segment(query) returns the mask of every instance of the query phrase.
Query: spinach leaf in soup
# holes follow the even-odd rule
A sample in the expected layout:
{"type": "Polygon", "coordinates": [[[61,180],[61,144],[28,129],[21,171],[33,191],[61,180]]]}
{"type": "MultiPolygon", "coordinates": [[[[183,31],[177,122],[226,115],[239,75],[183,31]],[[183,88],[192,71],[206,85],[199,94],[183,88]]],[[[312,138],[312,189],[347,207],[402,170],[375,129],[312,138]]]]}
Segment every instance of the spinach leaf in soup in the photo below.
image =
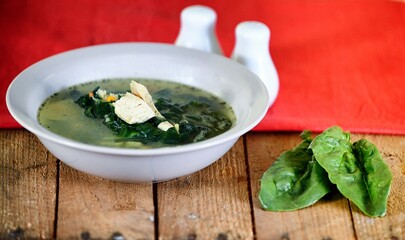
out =
{"type": "MultiPolygon", "coordinates": [[[[210,104],[204,102],[190,101],[188,103],[184,104],[173,103],[171,100],[164,98],[159,98],[155,104],[157,108],[166,119],[173,122],[188,123],[188,126],[184,125],[184,130],[190,131],[191,126],[197,126],[199,132],[199,136],[191,141],[197,141],[212,137],[224,132],[231,128],[232,124],[231,120],[222,113],[218,111],[213,110],[210,104]]],[[[195,130],[191,130],[194,132],[195,130]]]]}
{"type": "MultiPolygon", "coordinates": [[[[228,130],[232,127],[232,121],[223,110],[228,107],[221,108],[222,101],[213,96],[206,97],[198,95],[195,97],[191,94],[177,94],[176,99],[181,98],[182,102],[174,102],[169,98],[175,95],[174,90],[164,89],[155,94],[160,96],[154,104],[158,111],[161,113],[162,117],[156,116],[142,123],[130,124],[126,122],[117,116],[113,102],[118,100],[124,94],[111,92],[113,93],[101,92],[105,95],[111,94],[115,96],[115,100],[108,102],[99,95],[100,88],[96,87],[91,93],[80,96],[75,102],[81,107],[85,109],[84,114],[88,117],[102,119],[105,126],[111,129],[115,135],[119,137],[121,141],[135,141],[147,145],[155,145],[159,143],[167,145],[176,145],[197,142],[216,136],[228,130]],[[163,122],[169,122],[173,127],[166,130],[161,130],[158,125],[163,122]],[[195,99],[201,100],[200,102],[195,99]]],[[[192,92],[199,92],[194,87],[192,92]]]]}
{"type": "Polygon", "coordinates": [[[263,208],[267,210],[276,211],[287,211],[299,209],[309,206],[316,202],[329,192],[332,186],[328,179],[326,171],[322,168],[314,158],[312,150],[308,148],[312,140],[310,136],[310,132],[304,131],[301,135],[303,140],[299,145],[292,149],[281,154],[271,166],[263,175],[261,179],[261,185],[259,195],[259,199],[263,208]]]}
{"type": "Polygon", "coordinates": [[[309,146],[313,153],[317,161],[328,173],[330,181],[335,184],[340,192],[366,214],[370,216],[384,216],[386,213],[386,206],[392,177],[388,168],[382,159],[376,147],[365,140],[360,140],[352,145],[350,141],[350,133],[344,131],[339,127],[335,126],[326,130],[315,138],[309,146]]]}

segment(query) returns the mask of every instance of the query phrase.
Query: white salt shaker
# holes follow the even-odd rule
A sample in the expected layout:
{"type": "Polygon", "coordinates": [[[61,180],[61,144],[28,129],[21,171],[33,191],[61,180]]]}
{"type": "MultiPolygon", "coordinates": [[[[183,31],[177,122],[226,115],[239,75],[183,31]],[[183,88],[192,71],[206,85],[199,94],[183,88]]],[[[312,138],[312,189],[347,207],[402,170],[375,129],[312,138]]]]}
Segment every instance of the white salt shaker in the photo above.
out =
{"type": "Polygon", "coordinates": [[[221,54],[222,56],[222,50],[219,43],[215,32],[215,28],[217,17],[216,13],[213,9],[206,6],[198,5],[193,5],[186,8],[182,10],[181,15],[181,22],[180,31],[175,42],[175,45],[191,48],[214,53],[221,54]]]}
{"type": "Polygon", "coordinates": [[[232,59],[240,63],[256,74],[263,82],[267,88],[269,93],[269,108],[273,104],[277,97],[279,89],[279,79],[278,74],[270,54],[269,48],[270,36],[270,30],[265,24],[255,21],[245,21],[238,24],[235,31],[236,39],[236,43],[231,56],[232,59]]]}

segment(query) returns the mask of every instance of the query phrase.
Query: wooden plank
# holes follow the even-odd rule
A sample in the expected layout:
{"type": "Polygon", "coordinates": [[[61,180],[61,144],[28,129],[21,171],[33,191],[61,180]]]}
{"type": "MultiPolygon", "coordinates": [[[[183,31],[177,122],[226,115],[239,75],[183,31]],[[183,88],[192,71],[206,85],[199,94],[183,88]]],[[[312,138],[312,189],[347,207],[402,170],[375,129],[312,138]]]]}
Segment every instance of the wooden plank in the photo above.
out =
{"type": "Polygon", "coordinates": [[[52,239],[54,236],[54,223],[56,191],[56,160],[42,145],[34,135],[25,130],[8,130],[2,129],[0,132],[0,205],[0,239],[52,239]]]}
{"type": "Polygon", "coordinates": [[[257,239],[355,239],[355,234],[353,228],[349,206],[347,200],[337,194],[333,196],[319,201],[315,204],[307,208],[295,211],[287,212],[275,212],[265,211],[261,209],[258,199],[258,195],[260,184],[260,179],[262,175],[281,153],[297,145],[301,140],[298,133],[276,133],[272,134],[250,133],[247,136],[247,149],[251,182],[254,219],[257,239]]]}
{"type": "Polygon", "coordinates": [[[154,239],[154,212],[152,183],[142,183],[136,184],[124,183],[120,183],[102,179],[80,172],[62,163],[60,164],[60,177],[59,200],[57,233],[57,237],[61,239],[118,239],[121,235],[125,239],[154,239]]]}
{"type": "Polygon", "coordinates": [[[353,211],[353,218],[357,236],[359,240],[366,240],[373,239],[377,240],[384,239],[389,239],[394,240],[405,239],[405,157],[405,137],[401,136],[364,135],[353,135],[352,139],[355,141],[361,138],[364,138],[374,143],[380,151],[383,158],[389,166],[393,175],[393,180],[389,197],[386,216],[379,218],[370,218],[365,215],[353,204],[351,204],[353,211]]]}
{"type": "Polygon", "coordinates": [[[158,184],[158,203],[159,239],[253,239],[253,234],[246,167],[244,151],[243,140],[239,139],[235,146],[224,156],[217,162],[203,170],[188,176],[171,181],[158,184]]]}

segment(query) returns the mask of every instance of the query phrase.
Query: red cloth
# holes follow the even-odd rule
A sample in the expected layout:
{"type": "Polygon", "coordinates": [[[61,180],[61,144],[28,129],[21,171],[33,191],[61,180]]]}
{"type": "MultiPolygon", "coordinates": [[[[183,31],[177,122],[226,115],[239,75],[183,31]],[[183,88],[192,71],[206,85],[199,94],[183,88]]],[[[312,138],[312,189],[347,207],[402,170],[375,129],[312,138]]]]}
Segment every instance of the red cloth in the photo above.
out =
{"type": "Polygon", "coordinates": [[[173,43],[179,30],[179,18],[181,10],[187,6],[197,4],[206,5],[215,9],[218,15],[217,33],[225,54],[229,56],[234,45],[234,29],[240,21],[253,20],[262,21],[271,28],[271,53],[280,77],[280,90],[278,98],[264,119],[255,129],[259,131],[280,131],[309,129],[318,131],[335,124],[353,132],[397,134],[405,134],[405,96],[404,92],[405,62],[405,4],[397,1],[352,1],[295,0],[281,1],[259,0],[196,1],[120,0],[109,1],[85,0],[76,1],[66,0],[1,0],[0,5],[0,94],[0,128],[20,127],[7,112],[4,97],[8,85],[17,74],[30,65],[48,56],[68,50],[89,45],[115,42],[144,41],[173,43]]]}

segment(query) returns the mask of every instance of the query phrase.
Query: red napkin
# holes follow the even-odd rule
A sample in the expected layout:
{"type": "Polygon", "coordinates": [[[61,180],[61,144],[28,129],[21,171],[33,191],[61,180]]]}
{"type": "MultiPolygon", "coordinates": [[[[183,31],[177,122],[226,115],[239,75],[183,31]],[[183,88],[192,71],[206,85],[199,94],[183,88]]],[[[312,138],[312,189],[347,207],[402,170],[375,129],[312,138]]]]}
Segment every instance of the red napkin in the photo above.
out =
{"type": "Polygon", "coordinates": [[[61,0],[2,0],[0,4],[0,84],[0,128],[20,127],[8,113],[4,98],[7,87],[15,76],[30,65],[44,58],[67,50],[90,45],[115,42],[144,41],[174,43],[179,30],[180,11],[186,6],[198,4],[211,6],[218,14],[217,33],[225,54],[229,57],[234,45],[234,29],[240,21],[253,20],[261,21],[271,28],[271,39],[270,50],[280,77],[280,90],[278,98],[267,114],[265,118],[254,130],[261,131],[284,131],[309,129],[315,131],[319,131],[336,124],[352,132],[398,134],[405,134],[405,95],[403,91],[405,71],[405,3],[393,1],[344,1],[302,0],[272,1],[268,0],[184,1],[115,0],[111,1],[83,0],[79,1],[61,0]]]}

